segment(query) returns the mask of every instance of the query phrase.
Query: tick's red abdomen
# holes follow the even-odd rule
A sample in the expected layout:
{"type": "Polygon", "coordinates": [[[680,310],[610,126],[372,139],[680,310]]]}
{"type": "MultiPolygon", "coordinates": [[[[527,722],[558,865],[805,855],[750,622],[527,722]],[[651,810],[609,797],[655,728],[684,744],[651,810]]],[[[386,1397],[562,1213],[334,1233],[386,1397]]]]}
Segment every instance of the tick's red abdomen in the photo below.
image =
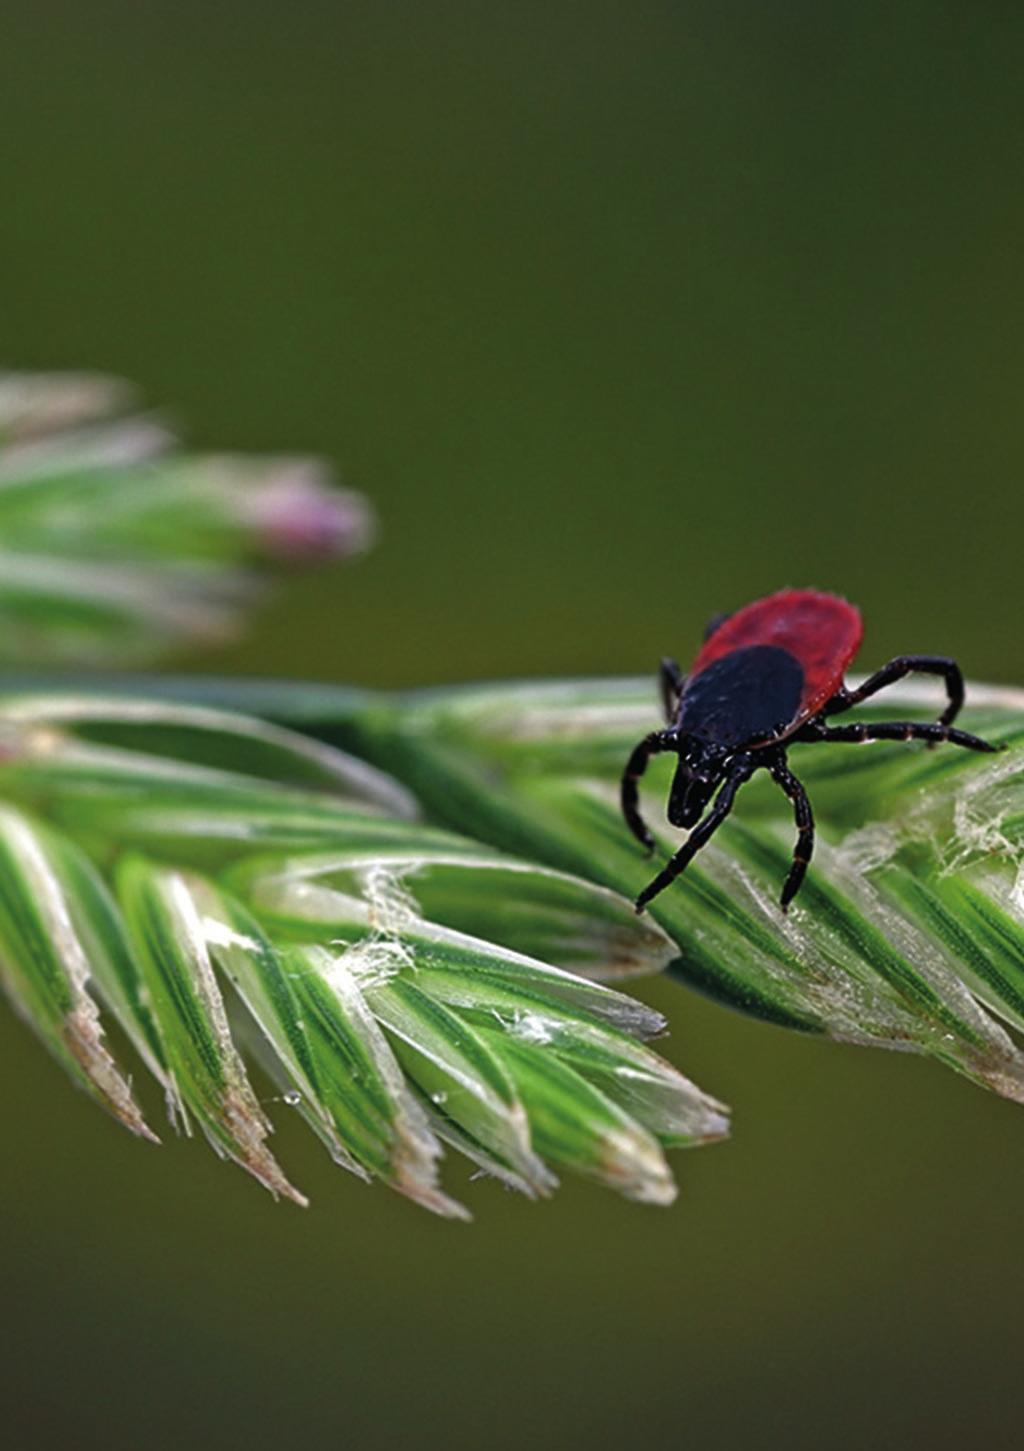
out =
{"type": "Polygon", "coordinates": [[[817,712],[840,688],[845,672],[858,651],[862,636],[862,620],[857,608],[838,596],[815,591],[789,589],[748,604],[724,621],[704,644],[693,665],[690,679],[723,656],[745,647],[763,645],[785,650],[799,662],[805,676],[798,715],[802,720],[817,712]]]}

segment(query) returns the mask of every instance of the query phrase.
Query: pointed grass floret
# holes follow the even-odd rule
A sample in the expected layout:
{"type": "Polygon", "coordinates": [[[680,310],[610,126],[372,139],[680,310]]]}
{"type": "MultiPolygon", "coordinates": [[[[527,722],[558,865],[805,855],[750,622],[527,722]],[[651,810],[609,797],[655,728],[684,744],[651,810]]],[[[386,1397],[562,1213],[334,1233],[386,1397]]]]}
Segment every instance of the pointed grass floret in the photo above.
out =
{"type": "Polygon", "coordinates": [[[210,709],[70,695],[0,699],[0,792],[17,803],[0,813],[0,848],[8,852],[7,894],[0,890],[0,947],[23,974],[6,982],[24,1012],[91,1091],[139,1132],[147,1132],[122,1073],[98,1047],[101,1000],[162,1088],[172,1121],[184,1132],[196,1124],[219,1154],[244,1168],[273,1193],[304,1203],[269,1147],[270,1121],[249,1076],[224,995],[236,996],[258,1031],[258,1060],[339,1164],[362,1179],[377,1179],[442,1217],[465,1218],[466,1210],[440,1182],[445,1147],[531,1198],[550,1195],[560,1169],[580,1172],[643,1201],[666,1203],[674,1191],[662,1147],[706,1142],[725,1133],[724,1110],[638,1040],[663,1031],[662,1016],[578,970],[599,978],[664,968],[676,949],[660,927],[637,921],[622,896],[569,874],[516,859],[415,820],[409,793],[374,768],[274,726],[210,709]],[[58,1033],[72,1023],[90,1025],[90,1051],[64,1055],[58,1033]],[[56,966],[34,938],[62,945],[56,966]]]}
{"type": "Polygon", "coordinates": [[[271,1127],[260,1106],[231,1035],[224,1003],[213,969],[202,920],[186,874],[156,867],[138,857],[128,857],[119,865],[117,886],[133,951],[159,1035],[168,1071],[187,1115],[193,1115],[214,1148],[243,1167],[276,1196],[281,1194],[303,1205],[306,1199],[290,1185],[265,1143],[271,1127]]]}
{"type": "Polygon", "coordinates": [[[108,966],[109,942],[104,943],[91,872],[73,847],[27,816],[9,808],[0,808],[0,979],[13,1005],[77,1082],[135,1134],[157,1142],[133,1096],[129,1078],[122,1073],[106,1045],[97,1005],[89,990],[94,975],[108,966]]]}

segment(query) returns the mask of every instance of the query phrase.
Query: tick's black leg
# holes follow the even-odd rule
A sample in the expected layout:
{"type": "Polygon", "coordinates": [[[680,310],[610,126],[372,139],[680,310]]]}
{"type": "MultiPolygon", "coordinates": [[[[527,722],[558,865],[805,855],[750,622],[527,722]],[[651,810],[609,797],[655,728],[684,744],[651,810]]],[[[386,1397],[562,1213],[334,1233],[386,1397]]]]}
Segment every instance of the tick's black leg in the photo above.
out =
{"type": "Polygon", "coordinates": [[[637,913],[642,912],[651,900],[679,876],[699,850],[703,847],[731,810],[737,789],[752,775],[756,767],[750,757],[738,757],[732,765],[711,809],[693,829],[686,841],[647,887],[637,897],[635,905],[637,913]]]}
{"type": "Polygon", "coordinates": [[[785,912],[801,885],[813,853],[814,841],[814,821],[810,802],[800,781],[789,771],[784,757],[780,754],[769,766],[772,777],[787,795],[793,804],[798,836],[794,851],[791,867],[784,884],[780,900],[782,908],[785,912]]]}
{"type": "Polygon", "coordinates": [[[832,715],[852,707],[913,672],[937,675],[944,679],[949,702],[938,718],[940,725],[950,725],[964,704],[964,684],[961,670],[955,661],[949,658],[923,655],[903,655],[895,658],[882,667],[854,690],[843,689],[825,706],[824,714],[832,715]]]}
{"type": "Polygon", "coordinates": [[[666,721],[671,725],[675,720],[683,687],[685,683],[685,678],[677,662],[669,657],[663,657],[660,663],[659,676],[661,695],[666,721]]]}
{"type": "Polygon", "coordinates": [[[676,745],[675,737],[668,731],[657,731],[650,734],[638,743],[629,758],[621,779],[620,792],[621,808],[627,824],[638,841],[650,851],[654,846],[654,841],[638,810],[638,781],[645,771],[652,755],[672,749],[676,745]]]}
{"type": "Polygon", "coordinates": [[[719,612],[710,618],[706,624],[703,637],[705,642],[710,639],[720,626],[726,622],[731,616],[731,612],[719,612]]]}
{"type": "Polygon", "coordinates": [[[1003,748],[966,732],[941,723],[890,722],[876,723],[864,722],[843,726],[830,727],[818,722],[810,722],[790,739],[800,741],[850,742],[923,740],[933,743],[947,742],[980,752],[995,752],[1003,748]]]}

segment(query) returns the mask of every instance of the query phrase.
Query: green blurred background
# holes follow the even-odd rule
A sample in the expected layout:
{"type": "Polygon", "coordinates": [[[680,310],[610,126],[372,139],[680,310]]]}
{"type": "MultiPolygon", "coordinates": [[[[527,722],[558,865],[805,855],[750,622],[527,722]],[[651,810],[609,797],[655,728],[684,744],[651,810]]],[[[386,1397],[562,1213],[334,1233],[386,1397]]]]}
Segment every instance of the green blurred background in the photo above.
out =
{"type": "MultiPolygon", "coordinates": [[[[1024,382],[1024,10],[1004,3],[414,3],[284,0],[39,0],[0,6],[0,357],[11,367],[110,369],[135,379],[205,446],[324,453],[378,503],[380,548],[357,566],[301,579],[246,643],[186,666],[398,685],[473,677],[647,671],[662,652],[689,654],[704,618],[779,585],[812,583],[847,593],[867,612],[866,666],[904,648],[954,652],[977,677],[1023,679],[1018,614],[1024,382]]],[[[1018,1322],[1024,1115],[921,1062],[802,1041],[658,983],[646,995],[673,1014],[673,1058],[737,1109],[733,1142],[676,1160],[684,1192],[672,1211],[641,1210],[576,1184],[541,1209],[477,1184],[472,1229],[442,1224],[337,1172],[286,1114],[280,1156],[316,1202],[308,1214],[278,1206],[195,1144],[147,1152],[94,1112],[9,1019],[0,1023],[5,1189],[0,1198],[0,1385],[5,1446],[131,1447],[328,1445],[547,1448],[674,1441],[697,1446],[1019,1445],[1018,1322]]]]}

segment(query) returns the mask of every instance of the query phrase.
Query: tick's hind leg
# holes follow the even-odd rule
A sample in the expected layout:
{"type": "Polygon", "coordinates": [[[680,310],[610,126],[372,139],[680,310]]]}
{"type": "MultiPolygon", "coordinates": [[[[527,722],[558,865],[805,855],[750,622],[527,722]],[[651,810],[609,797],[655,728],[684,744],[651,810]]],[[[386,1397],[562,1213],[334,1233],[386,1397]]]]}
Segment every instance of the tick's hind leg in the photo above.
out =
{"type": "Polygon", "coordinates": [[[950,725],[959,712],[964,702],[964,682],[959,666],[952,658],[923,655],[904,655],[892,659],[852,691],[844,688],[826,705],[824,713],[829,715],[838,713],[854,706],[911,673],[917,672],[941,676],[945,682],[949,702],[938,718],[939,725],[950,725]]]}
{"type": "Polygon", "coordinates": [[[786,911],[801,885],[813,853],[814,843],[814,821],[810,802],[801,783],[789,770],[784,757],[781,753],[769,766],[772,777],[788,796],[793,805],[798,835],[791,866],[783,887],[780,900],[781,908],[786,911]]]}
{"type": "Polygon", "coordinates": [[[849,742],[924,740],[934,744],[946,742],[976,751],[992,753],[1004,748],[997,745],[969,733],[941,723],[923,723],[902,721],[873,723],[867,722],[831,727],[817,721],[810,721],[792,739],[802,741],[849,742]]]}
{"type": "Polygon", "coordinates": [[[737,789],[752,775],[756,767],[750,756],[742,756],[735,759],[711,809],[690,833],[686,841],[653,880],[637,897],[635,905],[637,913],[641,913],[652,899],[677,878],[724,820],[731,810],[737,789]]]}
{"type": "Polygon", "coordinates": [[[662,703],[666,722],[671,725],[675,721],[683,688],[685,684],[685,678],[678,663],[670,657],[662,657],[659,669],[659,679],[662,703]]]}
{"type": "Polygon", "coordinates": [[[631,832],[648,851],[653,849],[654,841],[639,811],[638,802],[638,782],[644,773],[652,755],[671,749],[676,742],[668,732],[657,731],[650,734],[640,741],[631,753],[622,776],[620,786],[620,799],[622,812],[631,832]]]}

